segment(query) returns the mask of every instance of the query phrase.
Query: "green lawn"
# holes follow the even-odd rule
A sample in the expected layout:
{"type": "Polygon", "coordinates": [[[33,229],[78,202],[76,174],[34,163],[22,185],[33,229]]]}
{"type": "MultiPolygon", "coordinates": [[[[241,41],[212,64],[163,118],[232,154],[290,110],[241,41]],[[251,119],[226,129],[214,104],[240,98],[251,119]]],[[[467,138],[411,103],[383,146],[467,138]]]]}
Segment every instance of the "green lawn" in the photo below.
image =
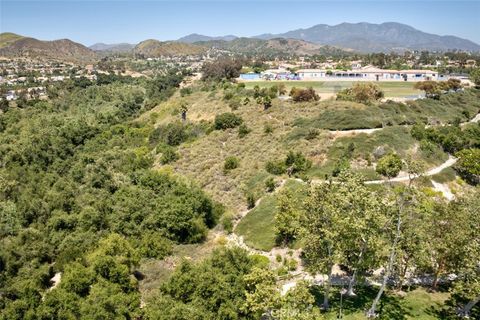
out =
{"type": "MultiPolygon", "coordinates": [[[[258,206],[251,211],[244,217],[236,228],[234,232],[243,237],[246,244],[254,248],[266,251],[271,250],[276,244],[275,240],[274,219],[277,208],[277,194],[275,193],[264,197],[258,206]]],[[[289,189],[299,196],[305,193],[305,185],[295,180],[288,180],[284,187],[289,189]]]]}
{"type": "MultiPolygon", "coordinates": [[[[404,298],[390,291],[385,292],[380,301],[377,311],[379,315],[378,319],[399,320],[403,319],[432,320],[441,318],[439,312],[445,300],[448,298],[449,294],[445,292],[435,292],[431,293],[422,288],[418,288],[407,293],[404,298]]],[[[358,288],[356,292],[358,297],[348,298],[344,298],[342,305],[344,320],[366,320],[365,311],[369,309],[374,298],[377,292],[377,288],[358,288]]],[[[331,309],[326,315],[326,319],[337,319],[340,309],[340,296],[339,291],[336,287],[331,297],[331,309]]],[[[321,303],[323,296],[321,288],[316,288],[315,292],[317,303],[321,303]]]]}
{"type": "MultiPolygon", "coordinates": [[[[339,91],[352,86],[356,81],[299,81],[290,80],[292,81],[251,81],[245,82],[246,88],[252,89],[256,85],[262,87],[269,87],[281,83],[285,84],[288,90],[293,87],[299,87],[303,88],[310,87],[314,88],[319,94],[328,93],[336,93],[339,91]]],[[[413,88],[414,84],[413,82],[386,82],[380,81],[375,83],[385,92],[385,97],[402,97],[406,96],[417,95],[422,92],[413,88]]]]}

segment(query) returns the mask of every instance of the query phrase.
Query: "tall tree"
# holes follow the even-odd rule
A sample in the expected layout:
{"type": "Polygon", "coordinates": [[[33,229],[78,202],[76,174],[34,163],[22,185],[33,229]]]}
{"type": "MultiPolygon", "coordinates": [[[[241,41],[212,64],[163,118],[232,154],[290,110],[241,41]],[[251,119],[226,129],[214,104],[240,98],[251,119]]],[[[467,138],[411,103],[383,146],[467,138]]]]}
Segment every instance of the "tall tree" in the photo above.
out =
{"type": "Polygon", "coordinates": [[[379,253],[382,246],[381,231],[386,222],[385,213],[385,208],[375,193],[367,189],[360,177],[349,172],[342,172],[338,180],[319,185],[313,188],[306,202],[306,211],[302,221],[303,229],[305,233],[305,246],[304,251],[308,267],[314,272],[321,272],[328,275],[328,279],[325,283],[325,291],[323,308],[328,310],[329,304],[328,300],[331,281],[331,269],[335,263],[341,263],[350,266],[353,271],[349,287],[349,293],[353,295],[353,288],[359,271],[364,270],[366,264],[381,259],[379,253]]]}

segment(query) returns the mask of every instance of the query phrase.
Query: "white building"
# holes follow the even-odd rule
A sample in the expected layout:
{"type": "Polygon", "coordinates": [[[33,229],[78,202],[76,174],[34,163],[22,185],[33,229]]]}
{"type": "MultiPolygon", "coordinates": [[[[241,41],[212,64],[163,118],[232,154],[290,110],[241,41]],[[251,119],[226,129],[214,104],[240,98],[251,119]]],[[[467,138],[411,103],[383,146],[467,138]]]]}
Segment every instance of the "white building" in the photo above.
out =
{"type": "Polygon", "coordinates": [[[438,72],[430,70],[386,70],[374,67],[369,66],[353,70],[336,70],[314,69],[302,69],[297,71],[299,78],[303,80],[357,80],[380,81],[414,81],[435,80],[439,80],[438,72]]]}

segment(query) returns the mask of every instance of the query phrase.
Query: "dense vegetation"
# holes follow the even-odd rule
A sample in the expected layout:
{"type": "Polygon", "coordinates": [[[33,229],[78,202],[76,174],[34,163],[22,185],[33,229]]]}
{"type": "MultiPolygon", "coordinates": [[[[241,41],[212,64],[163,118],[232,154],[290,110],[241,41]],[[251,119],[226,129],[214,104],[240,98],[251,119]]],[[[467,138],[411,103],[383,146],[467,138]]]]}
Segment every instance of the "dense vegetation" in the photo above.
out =
{"type": "Polygon", "coordinates": [[[151,125],[130,121],[143,111],[152,100],[164,99],[173,93],[173,89],[182,78],[172,74],[148,82],[146,91],[142,86],[115,83],[59,92],[63,98],[39,103],[23,109],[11,108],[2,115],[0,182],[0,219],[1,223],[0,270],[0,303],[3,319],[92,318],[133,317],[139,311],[138,286],[132,274],[141,257],[161,258],[170,252],[172,243],[185,243],[198,242],[205,238],[208,228],[214,226],[222,211],[221,207],[210,200],[200,189],[182,182],[170,173],[151,170],[157,140],[174,145],[183,142],[183,137],[178,138],[167,130],[154,130],[151,125]],[[49,279],[57,272],[64,272],[59,290],[45,291],[51,286],[49,279]],[[109,300],[117,307],[111,308],[109,300]]]}
{"type": "Polygon", "coordinates": [[[285,84],[251,88],[226,81],[239,73],[240,60],[225,59],[204,66],[204,82],[177,90],[185,73],[174,71],[147,80],[105,75],[92,82],[82,78],[49,88],[49,101],[24,101],[14,108],[2,105],[0,133],[0,319],[318,319],[334,317],[330,306],[339,306],[336,297],[340,295],[332,268],[340,267],[346,288],[347,303],[356,313],[387,318],[403,318],[405,311],[393,291],[442,296],[442,306],[427,312],[438,317],[455,317],[457,313],[478,317],[478,307],[472,304],[479,295],[478,277],[480,204],[477,189],[466,183],[478,184],[480,136],[479,124],[463,124],[480,110],[478,89],[450,93],[406,103],[378,102],[383,94],[376,85],[362,84],[339,93],[338,100],[321,101],[314,89],[291,89],[292,102],[285,100],[287,90],[285,84]],[[455,200],[448,202],[431,188],[430,179],[412,179],[427,166],[444,162],[450,153],[460,159],[448,175],[453,175],[455,200]],[[241,248],[229,248],[236,236],[224,237],[232,231],[243,236],[247,246],[271,252],[259,256],[241,248]],[[349,136],[320,130],[385,127],[381,130],[349,136]],[[295,279],[294,275],[322,276],[322,285],[314,285],[295,279]],[[366,185],[362,170],[388,183],[366,185]],[[162,278],[146,295],[143,285],[152,276],[162,278]],[[398,185],[389,180],[404,171],[411,180],[398,185]],[[240,194],[234,207],[226,199],[231,189],[240,194]],[[235,209],[246,214],[239,223],[232,218],[235,209]],[[152,273],[142,273],[146,264],[154,265],[152,273]],[[188,259],[177,255],[182,249],[188,252],[188,259]],[[371,279],[380,282],[380,286],[369,286],[371,279]],[[422,289],[409,290],[421,282],[422,289]],[[213,184],[221,195],[209,189],[213,184]]]}

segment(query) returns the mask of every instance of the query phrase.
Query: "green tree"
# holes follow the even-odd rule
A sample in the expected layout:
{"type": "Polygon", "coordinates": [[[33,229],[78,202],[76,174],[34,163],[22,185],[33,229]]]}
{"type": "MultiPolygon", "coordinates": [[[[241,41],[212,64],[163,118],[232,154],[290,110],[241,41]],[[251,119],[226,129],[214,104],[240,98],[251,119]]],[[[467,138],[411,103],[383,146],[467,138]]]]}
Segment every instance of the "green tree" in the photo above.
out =
{"type": "Polygon", "coordinates": [[[376,84],[370,83],[356,83],[350,88],[344,89],[337,94],[337,100],[352,101],[366,104],[370,104],[383,98],[384,94],[376,84]]]}
{"type": "Polygon", "coordinates": [[[223,113],[215,116],[214,124],[214,128],[217,130],[224,130],[230,128],[234,128],[241,125],[243,123],[243,119],[235,114],[227,112],[228,113],[223,113]]]}
{"type": "Polygon", "coordinates": [[[301,206],[298,200],[291,191],[287,190],[285,191],[281,191],[278,197],[278,204],[274,222],[276,237],[277,235],[277,242],[281,244],[285,245],[291,242],[297,238],[300,232],[300,228],[301,206]]]}
{"type": "Polygon", "coordinates": [[[393,153],[391,153],[382,157],[378,162],[376,168],[376,172],[390,179],[397,176],[402,169],[403,168],[403,164],[401,158],[397,155],[393,153]]]}
{"type": "Polygon", "coordinates": [[[414,86],[415,89],[424,91],[426,95],[426,97],[435,97],[439,95],[440,93],[440,87],[437,81],[427,80],[427,81],[423,81],[417,82],[414,86]]]}
{"type": "Polygon", "coordinates": [[[480,86],[480,68],[476,68],[471,71],[470,72],[470,78],[472,81],[477,87],[480,86]]]}
{"type": "Polygon", "coordinates": [[[328,279],[325,283],[325,289],[323,306],[324,310],[329,308],[329,293],[331,285],[331,274],[333,265],[337,263],[349,264],[355,272],[352,276],[351,286],[352,292],[357,272],[365,268],[365,263],[374,261],[380,257],[379,252],[383,242],[379,238],[379,231],[385,220],[385,213],[382,205],[375,194],[371,194],[362,183],[360,178],[347,172],[343,172],[337,182],[330,181],[314,187],[306,201],[306,212],[301,220],[305,243],[304,252],[308,269],[315,273],[320,272],[328,275],[328,279]]]}
{"type": "Polygon", "coordinates": [[[467,149],[460,151],[455,154],[459,159],[455,166],[455,168],[459,174],[467,180],[471,184],[475,185],[480,183],[480,149],[476,148],[475,149],[467,149]]]}

